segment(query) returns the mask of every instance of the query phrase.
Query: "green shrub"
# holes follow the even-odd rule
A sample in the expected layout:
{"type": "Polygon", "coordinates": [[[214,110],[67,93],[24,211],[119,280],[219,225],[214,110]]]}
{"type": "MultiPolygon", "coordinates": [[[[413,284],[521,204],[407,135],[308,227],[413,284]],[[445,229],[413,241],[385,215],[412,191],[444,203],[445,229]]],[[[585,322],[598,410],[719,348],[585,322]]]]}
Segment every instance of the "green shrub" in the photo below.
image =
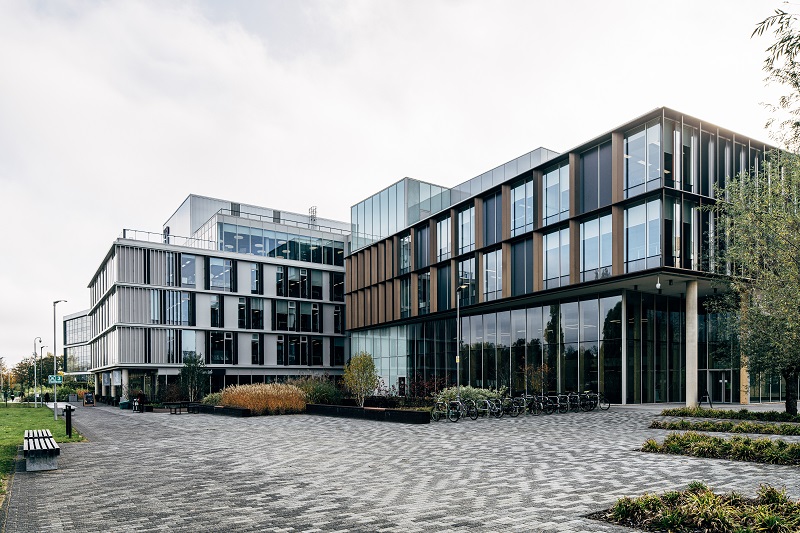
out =
{"type": "Polygon", "coordinates": [[[209,405],[213,406],[222,405],[222,395],[221,391],[216,393],[211,393],[205,396],[200,402],[205,405],[209,405]]]}
{"type": "MultiPolygon", "coordinates": [[[[495,390],[476,388],[469,386],[460,386],[460,395],[462,400],[472,400],[477,402],[481,400],[490,399],[498,399],[502,397],[506,390],[504,386],[499,391],[495,390]]],[[[450,401],[455,400],[458,395],[459,388],[455,386],[441,390],[437,397],[437,401],[450,401]]]]}
{"type": "Polygon", "coordinates": [[[637,498],[622,497],[609,510],[595,514],[594,518],[635,528],[653,531],[667,531],[671,533],[692,533],[700,531],[707,533],[737,532],[742,533],[766,532],[787,533],[800,531],[800,503],[794,503],[786,497],[785,491],[763,485],[755,499],[748,499],[734,492],[727,495],[715,493],[701,482],[692,482],[685,491],[669,491],[660,496],[649,493],[637,498]]]}
{"type": "Polygon", "coordinates": [[[221,405],[228,407],[236,407],[250,409],[252,415],[297,413],[305,411],[306,402],[304,392],[294,385],[282,383],[261,383],[247,385],[229,386],[222,391],[221,405]]]}
{"type": "Polygon", "coordinates": [[[689,431],[685,433],[673,433],[667,436],[660,445],[652,439],[648,439],[641,447],[641,451],[657,453],[663,453],[711,458],[719,458],[735,460],[786,465],[800,465],[800,443],[790,443],[780,440],[772,440],[768,438],[752,439],[750,437],[736,436],[726,439],[689,431]]]}
{"type": "Polygon", "coordinates": [[[299,388],[305,393],[307,403],[318,404],[336,405],[341,403],[343,396],[342,392],[333,381],[326,377],[319,376],[308,376],[293,380],[292,379],[289,383],[299,388]]]}
{"type": "Polygon", "coordinates": [[[758,434],[775,434],[791,436],[800,435],[800,426],[792,424],[756,423],[748,421],[737,423],[726,421],[707,421],[693,422],[686,420],[678,421],[653,421],[650,426],[651,429],[684,430],[718,432],[758,434]]]}
{"type": "Polygon", "coordinates": [[[701,407],[691,408],[684,407],[680,408],[666,409],[661,412],[661,416],[688,417],[726,419],[753,420],[771,422],[800,422],[800,415],[794,415],[784,412],[770,411],[760,412],[743,409],[736,411],[731,410],[709,409],[701,407]]]}

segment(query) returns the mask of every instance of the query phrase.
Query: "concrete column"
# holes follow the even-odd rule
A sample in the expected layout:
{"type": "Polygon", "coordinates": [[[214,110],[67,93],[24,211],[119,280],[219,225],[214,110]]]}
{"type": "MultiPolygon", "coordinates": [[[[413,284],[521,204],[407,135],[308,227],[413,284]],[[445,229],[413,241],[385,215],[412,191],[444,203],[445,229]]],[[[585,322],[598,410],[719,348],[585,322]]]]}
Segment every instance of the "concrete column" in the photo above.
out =
{"type": "Polygon", "coordinates": [[[101,392],[101,381],[102,379],[101,374],[95,374],[94,391],[95,396],[100,396],[101,392]]]}
{"type": "Polygon", "coordinates": [[[122,369],[121,373],[122,377],[122,388],[121,397],[122,401],[127,401],[129,392],[129,373],[128,369],[122,369]]]}
{"type": "MultiPolygon", "coordinates": [[[[109,396],[109,387],[106,385],[103,384],[101,385],[102,389],[102,396],[106,397],[109,396]]],[[[101,380],[103,375],[101,372],[98,376],[101,380]]]]}
{"type": "Polygon", "coordinates": [[[697,281],[688,281],[686,284],[686,306],[685,310],[686,328],[686,407],[696,407],[698,404],[698,328],[697,305],[697,296],[698,288],[697,281]]]}

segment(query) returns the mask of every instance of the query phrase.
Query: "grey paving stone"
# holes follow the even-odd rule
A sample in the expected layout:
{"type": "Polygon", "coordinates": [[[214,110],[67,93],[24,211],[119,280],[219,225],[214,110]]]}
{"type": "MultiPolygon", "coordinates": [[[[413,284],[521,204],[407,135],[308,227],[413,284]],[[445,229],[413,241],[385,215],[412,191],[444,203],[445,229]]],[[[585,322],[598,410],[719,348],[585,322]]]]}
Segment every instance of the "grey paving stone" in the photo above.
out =
{"type": "Polygon", "coordinates": [[[90,442],[62,445],[58,471],[15,473],[5,513],[5,532],[108,531],[147,531],[395,532],[469,531],[618,532],[631,530],[583,518],[589,513],[608,507],[619,497],[682,488],[692,480],[702,480],[718,490],[754,494],[761,482],[787,487],[792,498],[800,498],[800,479],[797,468],[639,453],[636,449],[650,436],[662,439],[668,431],[646,429],[660,408],[614,408],[610,411],[439,423],[420,426],[299,415],[242,419],[205,415],[136,414],[107,407],[78,408],[75,424],[90,442]]]}

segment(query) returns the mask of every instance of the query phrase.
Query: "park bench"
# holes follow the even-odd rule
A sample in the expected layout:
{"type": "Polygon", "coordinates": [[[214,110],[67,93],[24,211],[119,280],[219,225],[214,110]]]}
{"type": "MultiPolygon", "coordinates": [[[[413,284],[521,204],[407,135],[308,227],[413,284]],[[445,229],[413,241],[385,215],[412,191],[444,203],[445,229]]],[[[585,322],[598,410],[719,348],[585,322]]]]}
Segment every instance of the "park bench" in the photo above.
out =
{"type": "Polygon", "coordinates": [[[164,403],[164,407],[169,409],[171,414],[181,414],[183,409],[187,407],[187,402],[168,402],[164,403]]]}
{"type": "Polygon", "coordinates": [[[193,414],[199,414],[200,412],[200,403],[192,402],[191,402],[187,404],[187,413],[193,414]]]}
{"type": "Polygon", "coordinates": [[[43,430],[25,430],[24,435],[23,454],[26,460],[26,470],[31,471],[52,470],[57,469],[57,456],[60,455],[60,447],[55,441],[49,429],[43,430]]]}

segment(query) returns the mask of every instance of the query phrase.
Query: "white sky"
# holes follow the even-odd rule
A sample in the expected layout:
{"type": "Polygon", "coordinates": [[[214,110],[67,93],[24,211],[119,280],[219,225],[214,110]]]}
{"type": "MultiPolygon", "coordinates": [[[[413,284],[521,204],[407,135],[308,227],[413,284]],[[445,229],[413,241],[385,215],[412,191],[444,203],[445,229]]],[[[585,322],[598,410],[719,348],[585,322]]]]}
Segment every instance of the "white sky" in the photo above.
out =
{"type": "Polygon", "coordinates": [[[760,140],[770,140],[763,126],[768,117],[760,102],[775,102],[778,88],[765,88],[761,67],[770,38],[749,38],[756,24],[785,4],[775,0],[438,1],[434,0],[328,1],[124,2],[3,0],[0,4],[0,196],[7,218],[0,236],[0,354],[11,366],[32,352],[34,336],[53,347],[53,299],[69,300],[58,307],[58,345],[61,352],[61,316],[89,307],[88,282],[123,227],[157,232],[189,192],[302,213],[317,204],[319,217],[349,220],[349,206],[406,175],[450,187],[541,145],[561,152],[663,104],[760,140]]]}

